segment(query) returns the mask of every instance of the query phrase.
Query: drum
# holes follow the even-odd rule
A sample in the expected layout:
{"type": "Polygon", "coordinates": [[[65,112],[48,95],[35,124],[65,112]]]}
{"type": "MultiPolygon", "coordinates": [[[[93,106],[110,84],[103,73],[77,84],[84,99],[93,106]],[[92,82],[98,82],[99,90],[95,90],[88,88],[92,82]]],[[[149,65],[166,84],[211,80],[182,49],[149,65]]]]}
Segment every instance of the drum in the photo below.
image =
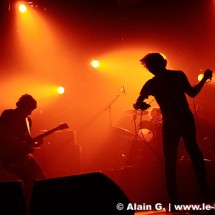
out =
{"type": "Polygon", "coordinates": [[[139,130],[138,133],[139,138],[140,138],[145,141],[148,142],[150,142],[153,138],[153,132],[151,130],[144,128],[143,128],[139,130]]]}
{"type": "Polygon", "coordinates": [[[139,162],[142,163],[149,162],[149,161],[154,163],[161,162],[163,159],[163,148],[162,139],[161,126],[156,126],[158,125],[152,122],[154,121],[149,120],[143,121],[140,123],[140,127],[137,133],[138,138],[139,142],[138,148],[140,156],[142,153],[142,157],[140,157],[139,162]]]}
{"type": "Polygon", "coordinates": [[[161,124],[162,122],[162,116],[161,111],[159,107],[152,107],[149,113],[150,119],[154,124],[161,124]]]}
{"type": "Polygon", "coordinates": [[[152,122],[147,120],[143,120],[140,124],[139,130],[138,130],[137,134],[140,139],[141,140],[143,140],[147,142],[153,141],[152,140],[154,136],[154,126],[152,122]]]}

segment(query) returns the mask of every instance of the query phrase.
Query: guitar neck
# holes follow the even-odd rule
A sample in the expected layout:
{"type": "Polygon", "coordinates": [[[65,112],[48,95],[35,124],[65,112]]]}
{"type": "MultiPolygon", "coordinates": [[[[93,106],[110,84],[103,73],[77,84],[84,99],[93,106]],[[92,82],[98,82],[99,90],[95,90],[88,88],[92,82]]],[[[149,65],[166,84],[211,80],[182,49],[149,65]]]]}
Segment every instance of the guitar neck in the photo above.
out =
{"type": "Polygon", "coordinates": [[[58,130],[59,130],[59,127],[55,127],[57,128],[54,128],[46,132],[35,137],[31,140],[32,143],[36,142],[41,139],[53,133],[58,130]]]}

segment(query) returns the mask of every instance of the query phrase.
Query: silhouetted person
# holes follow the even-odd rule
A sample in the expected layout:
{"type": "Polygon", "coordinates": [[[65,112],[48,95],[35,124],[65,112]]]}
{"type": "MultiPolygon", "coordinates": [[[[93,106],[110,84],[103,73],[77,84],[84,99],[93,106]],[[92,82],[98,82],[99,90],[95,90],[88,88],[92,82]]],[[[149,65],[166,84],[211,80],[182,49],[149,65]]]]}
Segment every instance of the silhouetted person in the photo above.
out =
{"type": "Polygon", "coordinates": [[[4,166],[5,170],[16,175],[18,179],[22,180],[23,184],[24,197],[26,202],[26,208],[28,205],[32,189],[33,183],[36,179],[42,179],[47,177],[36,160],[31,153],[33,151],[30,146],[29,142],[32,138],[30,133],[32,122],[29,116],[32,112],[37,107],[37,103],[35,99],[31,95],[25,94],[20,97],[16,104],[16,109],[8,109],[3,111],[0,117],[0,159],[4,166]]]}
{"type": "Polygon", "coordinates": [[[177,151],[181,136],[183,138],[184,144],[192,162],[198,181],[199,189],[203,195],[209,195],[209,188],[207,183],[204,159],[196,140],[196,131],[194,117],[190,109],[186,98],[186,94],[193,98],[199,93],[207,80],[212,78],[212,70],[206,70],[203,78],[196,86],[191,86],[185,74],[181,71],[170,70],[166,69],[167,61],[161,53],[149,53],[140,60],[141,64],[145,66],[154,76],[154,77],[145,83],[134,106],[135,109],[146,109],[151,106],[143,101],[151,95],[155,97],[157,102],[160,107],[163,119],[162,128],[162,136],[165,167],[165,176],[166,186],[169,202],[174,204],[178,204],[178,199],[176,181],[176,173],[177,151]]]}

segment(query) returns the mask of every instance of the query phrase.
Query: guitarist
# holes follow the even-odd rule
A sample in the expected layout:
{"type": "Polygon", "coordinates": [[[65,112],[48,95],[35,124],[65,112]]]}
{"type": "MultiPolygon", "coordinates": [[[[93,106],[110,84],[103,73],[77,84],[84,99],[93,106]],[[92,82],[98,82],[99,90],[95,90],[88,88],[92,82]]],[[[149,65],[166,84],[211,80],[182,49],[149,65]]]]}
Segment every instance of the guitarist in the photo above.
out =
{"type": "Polygon", "coordinates": [[[151,95],[155,97],[157,102],[160,107],[163,118],[162,132],[164,159],[165,157],[165,177],[167,193],[169,198],[169,202],[173,204],[178,204],[178,199],[176,181],[176,173],[177,151],[181,136],[183,138],[185,146],[190,156],[197,178],[200,192],[203,194],[203,197],[210,197],[210,190],[207,183],[205,166],[203,156],[197,144],[194,117],[190,109],[186,98],[186,94],[193,98],[199,93],[206,82],[212,78],[212,71],[208,69],[205,71],[203,79],[195,86],[191,86],[185,74],[181,71],[170,70],[166,69],[167,61],[163,55],[159,53],[149,53],[139,61],[145,66],[147,70],[155,76],[146,82],[141,91],[134,106],[135,109],[146,109],[151,106],[143,101],[151,95]]]}
{"type": "Polygon", "coordinates": [[[23,94],[19,99],[16,104],[16,109],[8,109],[3,111],[0,117],[0,158],[2,165],[3,163],[4,170],[14,174],[18,179],[22,180],[23,184],[23,190],[24,196],[26,203],[26,207],[28,207],[29,200],[33,184],[36,179],[43,179],[47,177],[44,172],[36,160],[31,153],[31,149],[27,143],[31,138],[30,130],[31,131],[32,122],[29,116],[31,115],[32,111],[36,109],[37,103],[35,99],[31,95],[23,94]]]}

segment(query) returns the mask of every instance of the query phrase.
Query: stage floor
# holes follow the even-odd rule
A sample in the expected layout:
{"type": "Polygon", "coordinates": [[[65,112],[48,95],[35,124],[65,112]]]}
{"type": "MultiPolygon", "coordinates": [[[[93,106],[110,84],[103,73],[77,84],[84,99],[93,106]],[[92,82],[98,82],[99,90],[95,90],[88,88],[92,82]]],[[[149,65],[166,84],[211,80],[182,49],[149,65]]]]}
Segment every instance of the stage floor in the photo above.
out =
{"type": "Polygon", "coordinates": [[[168,215],[166,214],[171,215],[173,214],[171,213],[166,213],[168,212],[161,210],[163,211],[157,211],[153,210],[153,211],[135,212],[135,214],[133,215],[168,215]]]}
{"type": "Polygon", "coordinates": [[[134,215],[215,215],[215,211],[214,210],[212,211],[203,211],[189,212],[191,213],[187,212],[178,212],[172,213],[164,211],[166,210],[159,211],[153,210],[151,211],[139,211],[134,213],[134,215]]]}
{"type": "MultiPolygon", "coordinates": [[[[187,212],[185,212],[181,213],[183,212],[179,213],[180,212],[175,213],[171,213],[164,211],[156,211],[152,210],[154,211],[149,211],[139,212],[135,212],[134,215],[192,215],[187,212]]],[[[191,214],[194,215],[196,214],[191,214]]]]}

